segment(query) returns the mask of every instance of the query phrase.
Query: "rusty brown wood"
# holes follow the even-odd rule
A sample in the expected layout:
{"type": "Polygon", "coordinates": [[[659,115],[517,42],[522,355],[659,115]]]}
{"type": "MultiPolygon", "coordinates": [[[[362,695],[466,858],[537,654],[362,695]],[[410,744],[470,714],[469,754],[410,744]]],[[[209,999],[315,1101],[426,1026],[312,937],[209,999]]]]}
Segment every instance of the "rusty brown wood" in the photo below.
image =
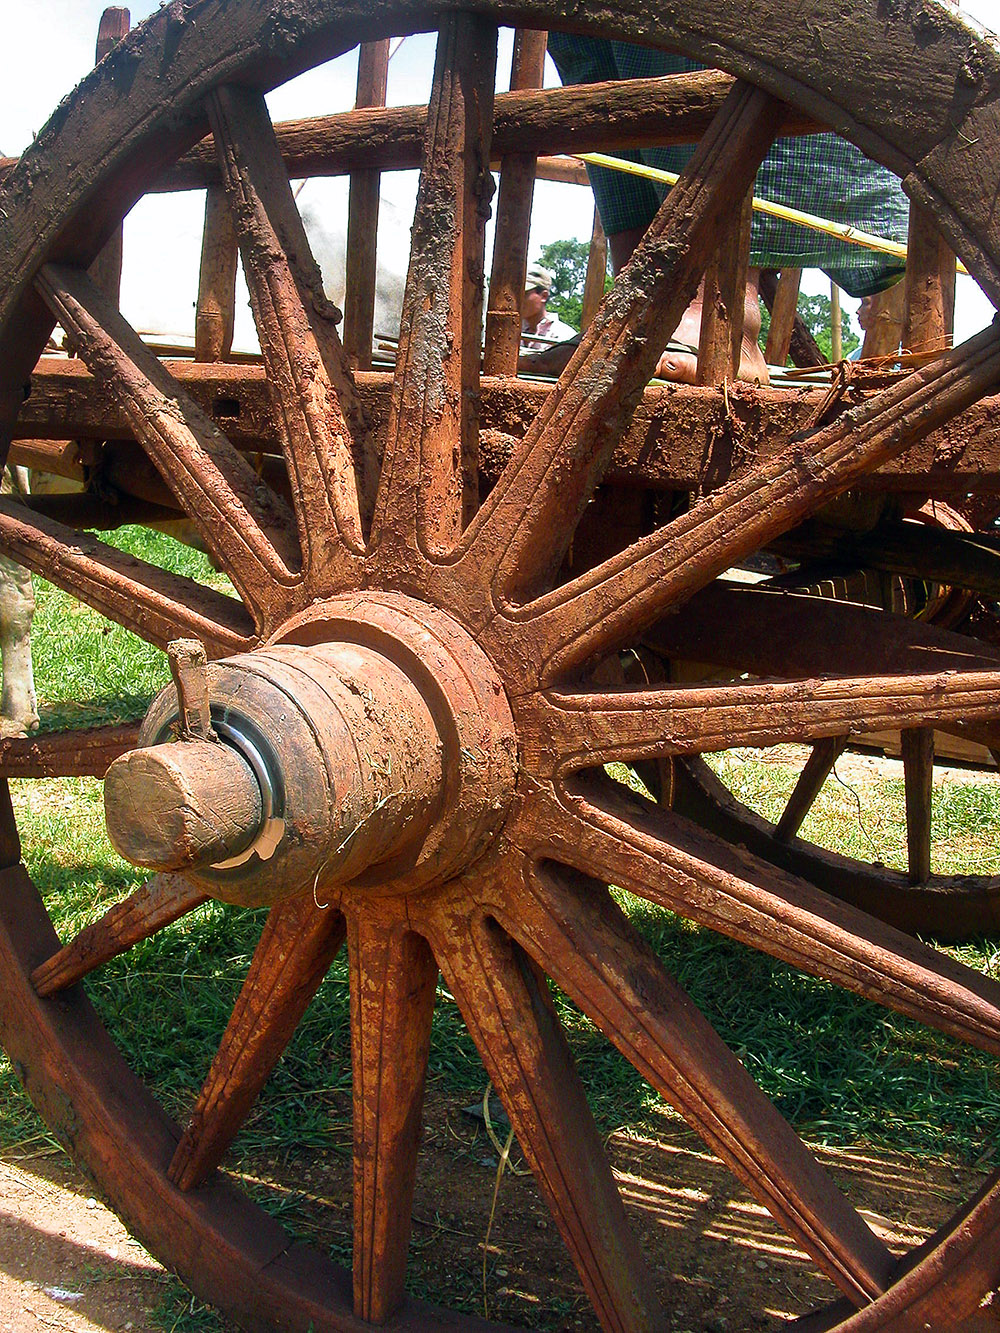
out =
{"type": "Polygon", "coordinates": [[[902,755],[904,771],[908,869],[911,884],[919,884],[927,881],[931,873],[931,829],[933,794],[934,736],[932,727],[905,728],[901,734],[902,755]]]}
{"type": "Polygon", "coordinates": [[[588,255],[588,262],[581,311],[581,329],[586,330],[592,321],[605,292],[608,264],[608,245],[601,221],[599,212],[595,206],[591,239],[588,255]]]}
{"type": "Polygon", "coordinates": [[[357,1316],[378,1326],[396,1312],[403,1298],[424,1091],[438,969],[427,943],[400,923],[397,913],[366,910],[348,917],[348,944],[351,974],[351,1020],[354,1105],[354,1305],[357,1316]]]}
{"type": "Polygon", "coordinates": [[[795,525],[814,506],[848,488],[853,480],[964,409],[995,385],[1000,374],[1000,332],[992,326],[831,425],[789,445],[785,453],[704,497],[691,511],[593,571],[524,609],[521,615],[532,622],[542,683],[556,678],[561,671],[609,648],[624,634],[642,632],[668,605],[705,585],[725,569],[795,525]]]}
{"type": "Polygon", "coordinates": [[[950,345],[953,338],[956,273],[956,257],[942,237],[932,214],[919,205],[911,205],[906,268],[902,344],[909,350],[937,349],[950,345]]]}
{"type": "Polygon", "coordinates": [[[739,803],[701,758],[674,761],[673,805],[676,811],[724,841],[741,847],[780,871],[802,879],[831,896],[897,929],[946,942],[960,942],[975,934],[1000,929],[1000,882],[996,878],[936,877],[915,888],[906,874],[833,853],[796,838],[785,844],[775,839],[773,826],[739,803]]]}
{"type": "Polygon", "coordinates": [[[771,311],[771,322],[768,334],[765,357],[769,365],[784,366],[788,360],[794,328],[802,269],[790,267],[780,273],[771,311]]]}
{"type": "MultiPolygon", "coordinates": [[[[1000,1052],[1000,987],[746,850],[738,820],[725,840],[595,772],[595,754],[708,748],[738,737],[822,738],[884,716],[916,726],[997,727],[999,666],[983,650],[889,618],[843,620],[792,595],[753,632],[706,617],[713,576],[936,428],[963,439],[958,416],[999,382],[1000,354],[989,335],[870,399],[850,385],[851,412],[810,430],[815,397],[680,389],[642,400],[662,288],[682,310],[784,112],[771,98],[795,94],[898,167],[916,198],[937,190],[935,216],[998,290],[987,190],[996,173],[991,96],[953,103],[963,77],[1000,78],[997,54],[943,12],[879,27],[872,0],[814,0],[831,54],[862,50],[858,36],[878,31],[877,60],[853,63],[813,51],[815,28],[787,28],[765,62],[746,53],[774,28],[775,6],[697,9],[671,20],[684,49],[720,52],[767,90],[736,85],[618,294],[604,304],[568,376],[554,392],[492,384],[496,428],[482,472],[497,486],[464,530],[460,478],[474,464],[467,402],[479,391],[466,339],[475,324],[496,21],[603,23],[568,0],[471,0],[472,12],[431,16],[414,0],[283,6],[281,31],[248,0],[202,0],[193,37],[183,5],[165,8],[68,102],[33,153],[40,171],[29,191],[30,156],[12,179],[0,219],[0,399],[9,413],[51,318],[23,290],[34,274],[84,269],[147,176],[200,133],[202,107],[240,109],[219,139],[224,175],[234,185],[268,369],[284,386],[272,409],[259,369],[194,366],[176,376],[210,397],[208,415],[274,467],[279,438],[303,548],[337,536],[313,437],[287,430],[284,413],[304,415],[285,341],[326,372],[358,450],[370,437],[355,425],[386,381],[360,375],[355,393],[326,315],[288,279],[299,244],[287,227],[288,175],[261,114],[260,90],[345,45],[442,23],[408,307],[375,531],[327,583],[270,568],[255,582],[265,649],[243,609],[41,518],[0,508],[0,543],[154,641],[202,630],[210,652],[241,652],[206,675],[216,716],[252,710],[286,802],[308,791],[308,812],[287,808],[276,848],[212,879],[211,892],[239,904],[291,897],[273,913],[185,1141],[102,1032],[79,986],[43,1001],[28,978],[60,949],[40,899],[20,868],[10,808],[0,804],[0,1031],[35,1100],[146,1242],[201,1293],[220,1295],[240,1326],[349,1331],[387,1315],[402,1333],[484,1330],[483,1322],[421,1309],[403,1295],[403,1257],[434,970],[424,939],[442,962],[606,1330],[659,1332],[665,1322],[621,1221],[611,1174],[546,997],[552,980],[597,1024],[778,1219],[791,1239],[849,1298],[822,1318],[828,1327],[949,1326],[975,1313],[1000,1278],[1000,1184],[957,1211],[927,1246],[897,1261],[630,928],[601,879],[967,1042],[1000,1052]],[[326,966],[343,915],[351,925],[356,1180],[354,1281],[314,1250],[304,1251],[210,1166],[239,1125],[326,966]],[[699,473],[698,444],[744,425],[758,459],[650,538],[647,496],[616,511],[625,518],[600,546],[578,517],[625,441],[623,480],[699,473]],[[670,687],[638,641],[669,607],[697,662],[734,651],[736,685],[670,687]],[[784,681],[746,681],[752,646],[767,628],[784,681]],[[597,655],[613,683],[585,690],[577,669],[597,655]],[[620,645],[641,653],[643,684],[624,686],[620,645]],[[68,144],[90,144],[76,173],[59,171],[68,144]],[[674,438],[643,436],[642,428],[668,418],[674,438]],[[905,114],[878,118],[906,85],[905,114]],[[815,631],[848,624],[865,642],[815,631]],[[558,568],[578,536],[571,582],[558,568]]],[[[185,500],[220,489],[201,455],[225,458],[216,544],[270,546],[239,460],[198,433],[169,443],[195,473],[185,500]]],[[[154,394],[123,331],[104,348],[109,377],[137,416],[188,420],[172,376],[154,394]]],[[[101,465],[126,482],[135,420],[115,439],[108,403],[101,465]]],[[[637,0],[621,0],[622,36],[663,35],[637,0]]],[[[168,727],[177,702],[167,690],[147,715],[142,744],[168,727]]],[[[1000,921],[997,886],[977,880],[981,918],[1000,921]]],[[[347,479],[356,457],[345,443],[338,474],[347,479]]],[[[101,309],[89,356],[112,320],[101,309]]],[[[50,416],[53,439],[72,433],[50,416]]]]}
{"type": "Polygon", "coordinates": [[[182,876],[162,875],[153,878],[122,901],[114,905],[98,920],[85,927],[70,941],[31,972],[31,982],[40,997],[51,996],[75,984],[98,967],[127,951],[207,901],[207,894],[182,876]]]}
{"type": "MultiPolygon", "coordinates": [[[[379,209],[380,172],[371,166],[353,170],[350,178],[347,237],[347,258],[344,315],[344,349],[350,365],[363,369],[370,369],[374,326],[374,313],[376,274],[376,247],[379,209]]],[[[356,101],[356,108],[384,106],[386,99],[390,42],[387,38],[378,42],[362,44],[359,50],[356,101]]]]}
{"type": "Polygon", "coordinates": [[[30,512],[17,501],[0,498],[0,538],[5,552],[30,569],[135,632],[138,636],[163,648],[181,632],[203,640],[212,656],[223,656],[248,645],[253,637],[253,625],[243,606],[236,600],[185,577],[173,574],[126,554],[91,537],[30,512]]]}
{"type": "Polygon", "coordinates": [[[263,624],[273,603],[275,586],[288,581],[300,561],[291,518],[283,502],[262,486],[250,466],[192,401],[183,399],[177,385],[127,324],[81,271],[49,265],[36,282],[65,328],[72,331],[84,361],[117,401],[152,460],[199,531],[208,549],[220,559],[244,598],[263,624]]]}
{"type": "Polygon", "coordinates": [[[847,743],[848,737],[843,735],[823,738],[813,745],[808,758],[774,830],[774,838],[780,842],[788,842],[797,834],[802,823],[815,801],[822,787],[847,743]]]}
{"type": "MultiPolygon", "coordinates": [[[[824,365],[826,360],[808,327],[796,311],[789,352],[793,365],[800,367],[824,365]]],[[[773,312],[774,303],[776,298],[778,277],[774,270],[762,269],[759,276],[759,293],[769,312],[773,312]]]]}
{"type": "MultiPolygon", "coordinates": [[[[850,1203],[833,1186],[815,1160],[635,932],[602,885],[589,888],[558,875],[527,874],[526,890],[497,904],[498,919],[646,1077],[683,1115],[713,1150],[796,1239],[835,1283],[860,1305],[889,1286],[893,1259],[850,1203]],[[578,943],[567,949],[570,929],[578,943]]],[[[539,811],[545,833],[556,840],[559,817],[553,812],[551,822],[539,811]]],[[[614,857],[624,871],[626,857],[614,857]]]]}
{"type": "Polygon", "coordinates": [[[5,777],[44,778],[68,776],[103,776],[111,762],[135,744],[139,724],[125,723],[100,727],[43,733],[26,737],[0,739],[0,773],[5,777]]]}
{"type": "Polygon", "coordinates": [[[717,384],[737,377],[740,362],[745,312],[752,203],[752,189],[730,218],[724,220],[718,232],[719,242],[717,250],[705,271],[701,325],[698,350],[696,380],[700,384],[717,384]]]}
{"type": "Polygon", "coordinates": [[[745,746],[754,747],[778,743],[779,737],[808,742],[850,734],[992,718],[997,714],[1000,670],[866,677],[828,675],[817,680],[696,687],[673,686],[660,692],[648,688],[639,694],[592,691],[531,696],[521,726],[522,744],[534,771],[546,771],[547,763],[558,763],[561,773],[610,762],[671,754],[707,753],[745,746]]]}
{"type": "Polygon", "coordinates": [[[586,333],[556,388],[546,400],[504,474],[475,521],[466,547],[473,562],[492,561],[491,576],[498,595],[509,595],[548,580],[564,556],[579,516],[597,484],[673,329],[693,297],[712,250],[718,222],[740,204],[773,137],[779,110],[774,102],[748,86],[737,84],[623,271],[616,278],[618,297],[611,309],[607,302],[586,333]],[[509,543],[495,540],[498,529],[513,535],[509,543]]]}
{"type": "Polygon", "coordinates": [[[874,320],[863,340],[861,358],[876,358],[894,354],[900,348],[904,317],[905,282],[901,281],[872,298],[874,320]]]}
{"type": "Polygon", "coordinates": [[[277,148],[263,97],[246,89],[224,88],[214,92],[209,108],[230,204],[234,214],[254,316],[261,343],[269,391],[292,487],[304,578],[318,591],[337,591],[353,575],[362,543],[360,504],[352,447],[351,423],[360,419],[334,320],[277,148]]]}
{"type": "MultiPolygon", "coordinates": [[[[501,161],[496,210],[496,226],[485,333],[483,370],[487,375],[516,373],[521,331],[521,313],[528,254],[528,240],[536,170],[536,154],[516,152],[504,155],[501,161]]],[[[542,86],[547,37],[545,32],[518,30],[515,34],[510,87],[513,92],[542,86]]]]}
{"type": "MultiPolygon", "coordinates": [[[[728,429],[725,399],[719,391],[685,386],[646,389],[624,437],[614,453],[605,479],[658,489],[695,491],[704,485],[711,442],[728,429]]],[[[82,480],[78,454],[89,441],[126,440],[132,436],[125,416],[99,390],[82,363],[47,357],[37,366],[17,431],[17,461],[82,480]],[[61,439],[67,432],[77,437],[73,443],[61,439]]],[[[858,480],[859,488],[943,495],[1000,491],[1000,400],[988,395],[858,480]]],[[[257,366],[207,366],[167,361],[169,373],[240,449],[278,452],[278,437],[262,369],[257,366]]],[[[727,399],[738,424],[741,456],[747,460],[771,458],[811,421],[824,395],[822,391],[761,390],[732,384],[727,399]]],[[[508,460],[513,437],[521,437],[550,390],[543,384],[486,379],[482,382],[482,428],[503,435],[493,435],[480,460],[482,474],[493,483],[508,460]]],[[[376,373],[357,375],[358,403],[370,417],[371,432],[377,437],[387,421],[391,376],[376,373]]],[[[126,474],[136,462],[134,450],[126,474]]]]}
{"type": "Polygon", "coordinates": [[[885,523],[869,533],[854,534],[836,533],[812,523],[806,523],[778,544],[785,553],[804,559],[830,559],[848,568],[870,568],[972,590],[992,598],[1000,596],[1000,552],[990,541],[991,534],[976,534],[899,521],[885,523]]]}
{"type": "MultiPolygon", "coordinates": [[[[541,154],[605,151],[634,146],[698,142],[728,93],[734,80],[715,70],[692,74],[535,91],[510,92],[497,95],[493,150],[495,163],[508,151],[541,154]]],[[[427,110],[422,106],[361,109],[341,115],[280,123],[276,129],[291,178],[347,173],[362,166],[382,171],[413,169],[420,165],[427,110]]],[[[171,190],[202,188],[219,178],[210,142],[204,142],[166,170],[154,189],[171,190]]],[[[779,134],[815,133],[823,124],[806,114],[784,106],[779,134]]],[[[14,164],[14,159],[0,160],[0,182],[14,164]]]]}
{"type": "MultiPolygon", "coordinates": [[[[120,225],[90,267],[90,274],[96,284],[117,305],[119,297],[122,267],[123,243],[123,233],[120,225]]],[[[128,33],[130,26],[130,13],[127,8],[109,7],[103,12],[100,20],[95,52],[95,63],[103,60],[128,33]]]]}
{"type": "MultiPolygon", "coordinates": [[[[532,1166],[604,1329],[650,1332],[662,1328],[664,1317],[651,1273],[636,1244],[573,1061],[544,985],[529,960],[496,923],[477,915],[465,947],[456,947],[454,929],[447,926],[447,912],[464,912],[462,902],[453,902],[440,911],[431,927],[443,974],[463,1013],[491,1079],[505,1105],[521,1149],[532,1166]],[[566,1132],[551,1133],[557,1107],[566,1132]]],[[[516,883],[505,884],[497,896],[521,898],[516,883]]]]}
{"type": "Polygon", "coordinates": [[[478,489],[478,400],[486,209],[493,187],[488,168],[497,34],[485,20],[448,19],[440,31],[404,304],[386,453],[380,478],[372,534],[374,544],[400,542],[429,551],[451,547],[475,506],[478,489]]]}
{"type": "Polygon", "coordinates": [[[344,922],[338,911],[318,909],[311,895],[274,906],[269,914],[243,986],[190,1119],[170,1161],[166,1176],[182,1190],[191,1190],[218,1163],[246,1117],[314,995],[344,939],[344,922]]]}
{"type": "Polygon", "coordinates": [[[195,321],[195,361],[200,362],[225,361],[230,354],[234,335],[238,242],[233,220],[221,185],[215,184],[207,188],[199,283],[195,321]]]}

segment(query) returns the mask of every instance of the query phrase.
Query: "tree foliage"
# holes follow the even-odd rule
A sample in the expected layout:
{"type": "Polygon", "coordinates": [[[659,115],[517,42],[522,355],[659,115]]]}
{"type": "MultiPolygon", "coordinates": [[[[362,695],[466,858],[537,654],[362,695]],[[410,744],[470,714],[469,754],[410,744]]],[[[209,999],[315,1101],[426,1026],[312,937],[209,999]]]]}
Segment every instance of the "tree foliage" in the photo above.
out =
{"type": "MultiPolygon", "coordinates": [[[[540,251],[539,262],[553,274],[553,282],[547,310],[575,328],[580,328],[589,253],[589,243],[575,239],[553,241],[543,246],[540,251]]],[[[606,287],[610,284],[606,278],[606,287]]]]}
{"type": "MultiPolygon", "coordinates": [[[[800,293],[798,300],[798,313],[815,339],[823,355],[828,361],[832,359],[831,298],[821,294],[807,295],[800,293]]],[[[842,353],[844,357],[860,345],[860,339],[852,327],[849,315],[842,319],[842,353]]],[[[765,347],[770,323],[769,313],[761,301],[762,324],[760,338],[761,348],[765,347]]]]}

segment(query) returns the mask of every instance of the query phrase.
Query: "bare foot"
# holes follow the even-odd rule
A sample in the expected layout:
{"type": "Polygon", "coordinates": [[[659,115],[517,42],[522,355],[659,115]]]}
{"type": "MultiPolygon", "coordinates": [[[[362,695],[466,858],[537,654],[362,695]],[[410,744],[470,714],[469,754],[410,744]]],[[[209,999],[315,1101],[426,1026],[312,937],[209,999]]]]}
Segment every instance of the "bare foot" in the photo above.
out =
{"type": "MultiPolygon", "coordinates": [[[[768,368],[758,343],[761,321],[759,305],[755,287],[748,283],[738,379],[758,382],[763,385],[769,384],[768,368]]],[[[669,346],[657,364],[656,377],[673,382],[693,384],[697,382],[697,351],[687,352],[669,346]]],[[[699,342],[702,314],[701,291],[686,310],[671,339],[672,343],[684,344],[696,350],[699,342]]]]}

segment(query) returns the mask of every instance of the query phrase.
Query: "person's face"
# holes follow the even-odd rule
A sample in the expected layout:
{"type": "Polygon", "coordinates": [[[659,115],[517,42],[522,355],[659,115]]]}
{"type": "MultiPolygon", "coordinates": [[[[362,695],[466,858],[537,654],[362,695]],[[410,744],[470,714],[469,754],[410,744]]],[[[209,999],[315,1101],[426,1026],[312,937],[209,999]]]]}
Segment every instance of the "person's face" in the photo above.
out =
{"type": "Polygon", "coordinates": [[[524,294],[521,311],[523,320],[533,328],[544,314],[549,293],[548,288],[534,288],[524,294]]]}
{"type": "Polygon", "coordinates": [[[856,313],[856,317],[863,332],[867,333],[874,322],[875,314],[873,297],[869,296],[863,297],[856,313]]]}

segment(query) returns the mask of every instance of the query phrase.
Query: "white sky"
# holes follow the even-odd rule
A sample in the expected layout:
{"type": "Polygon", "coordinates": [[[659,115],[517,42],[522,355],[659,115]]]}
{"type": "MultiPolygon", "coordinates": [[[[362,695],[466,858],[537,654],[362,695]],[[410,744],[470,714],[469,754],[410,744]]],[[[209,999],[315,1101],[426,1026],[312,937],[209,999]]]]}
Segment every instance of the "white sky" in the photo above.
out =
{"type": "MultiPolygon", "coordinates": [[[[0,55],[0,154],[19,155],[62,98],[92,66],[97,27],[106,0],[34,0],[29,4],[5,4],[3,46],[0,55]]],[[[137,205],[127,223],[122,309],[138,327],[192,332],[203,201],[199,195],[156,196],[137,205]],[[162,262],[165,251],[172,254],[171,264],[162,262]]],[[[355,61],[350,54],[279,89],[268,99],[274,120],[350,108],[354,99],[355,61]]],[[[586,189],[538,183],[529,254],[534,259],[543,243],[572,235],[589,240],[593,203],[586,189]]],[[[400,104],[425,99],[434,41],[429,37],[409,38],[390,64],[389,102],[400,104]]],[[[380,247],[404,250],[416,174],[384,175],[382,192],[397,209],[388,211],[380,233],[380,247]]],[[[992,317],[993,309],[970,280],[959,278],[956,338],[967,337],[992,317]]],[[[307,186],[299,203],[328,219],[347,215],[343,183],[325,182],[307,186]]],[[[990,28],[1000,28],[1000,0],[963,0],[962,13],[990,28]]],[[[507,32],[498,57],[498,81],[503,87],[510,70],[510,36],[507,32]]],[[[820,272],[805,274],[804,290],[829,292],[829,282],[820,272]]],[[[133,25],[153,12],[159,5],[139,0],[131,6],[133,25]]],[[[239,341],[253,340],[248,312],[237,335],[239,341]]],[[[318,255],[334,286],[333,266],[321,243],[318,255]]],[[[845,299],[845,310],[857,304],[845,299]]]]}

